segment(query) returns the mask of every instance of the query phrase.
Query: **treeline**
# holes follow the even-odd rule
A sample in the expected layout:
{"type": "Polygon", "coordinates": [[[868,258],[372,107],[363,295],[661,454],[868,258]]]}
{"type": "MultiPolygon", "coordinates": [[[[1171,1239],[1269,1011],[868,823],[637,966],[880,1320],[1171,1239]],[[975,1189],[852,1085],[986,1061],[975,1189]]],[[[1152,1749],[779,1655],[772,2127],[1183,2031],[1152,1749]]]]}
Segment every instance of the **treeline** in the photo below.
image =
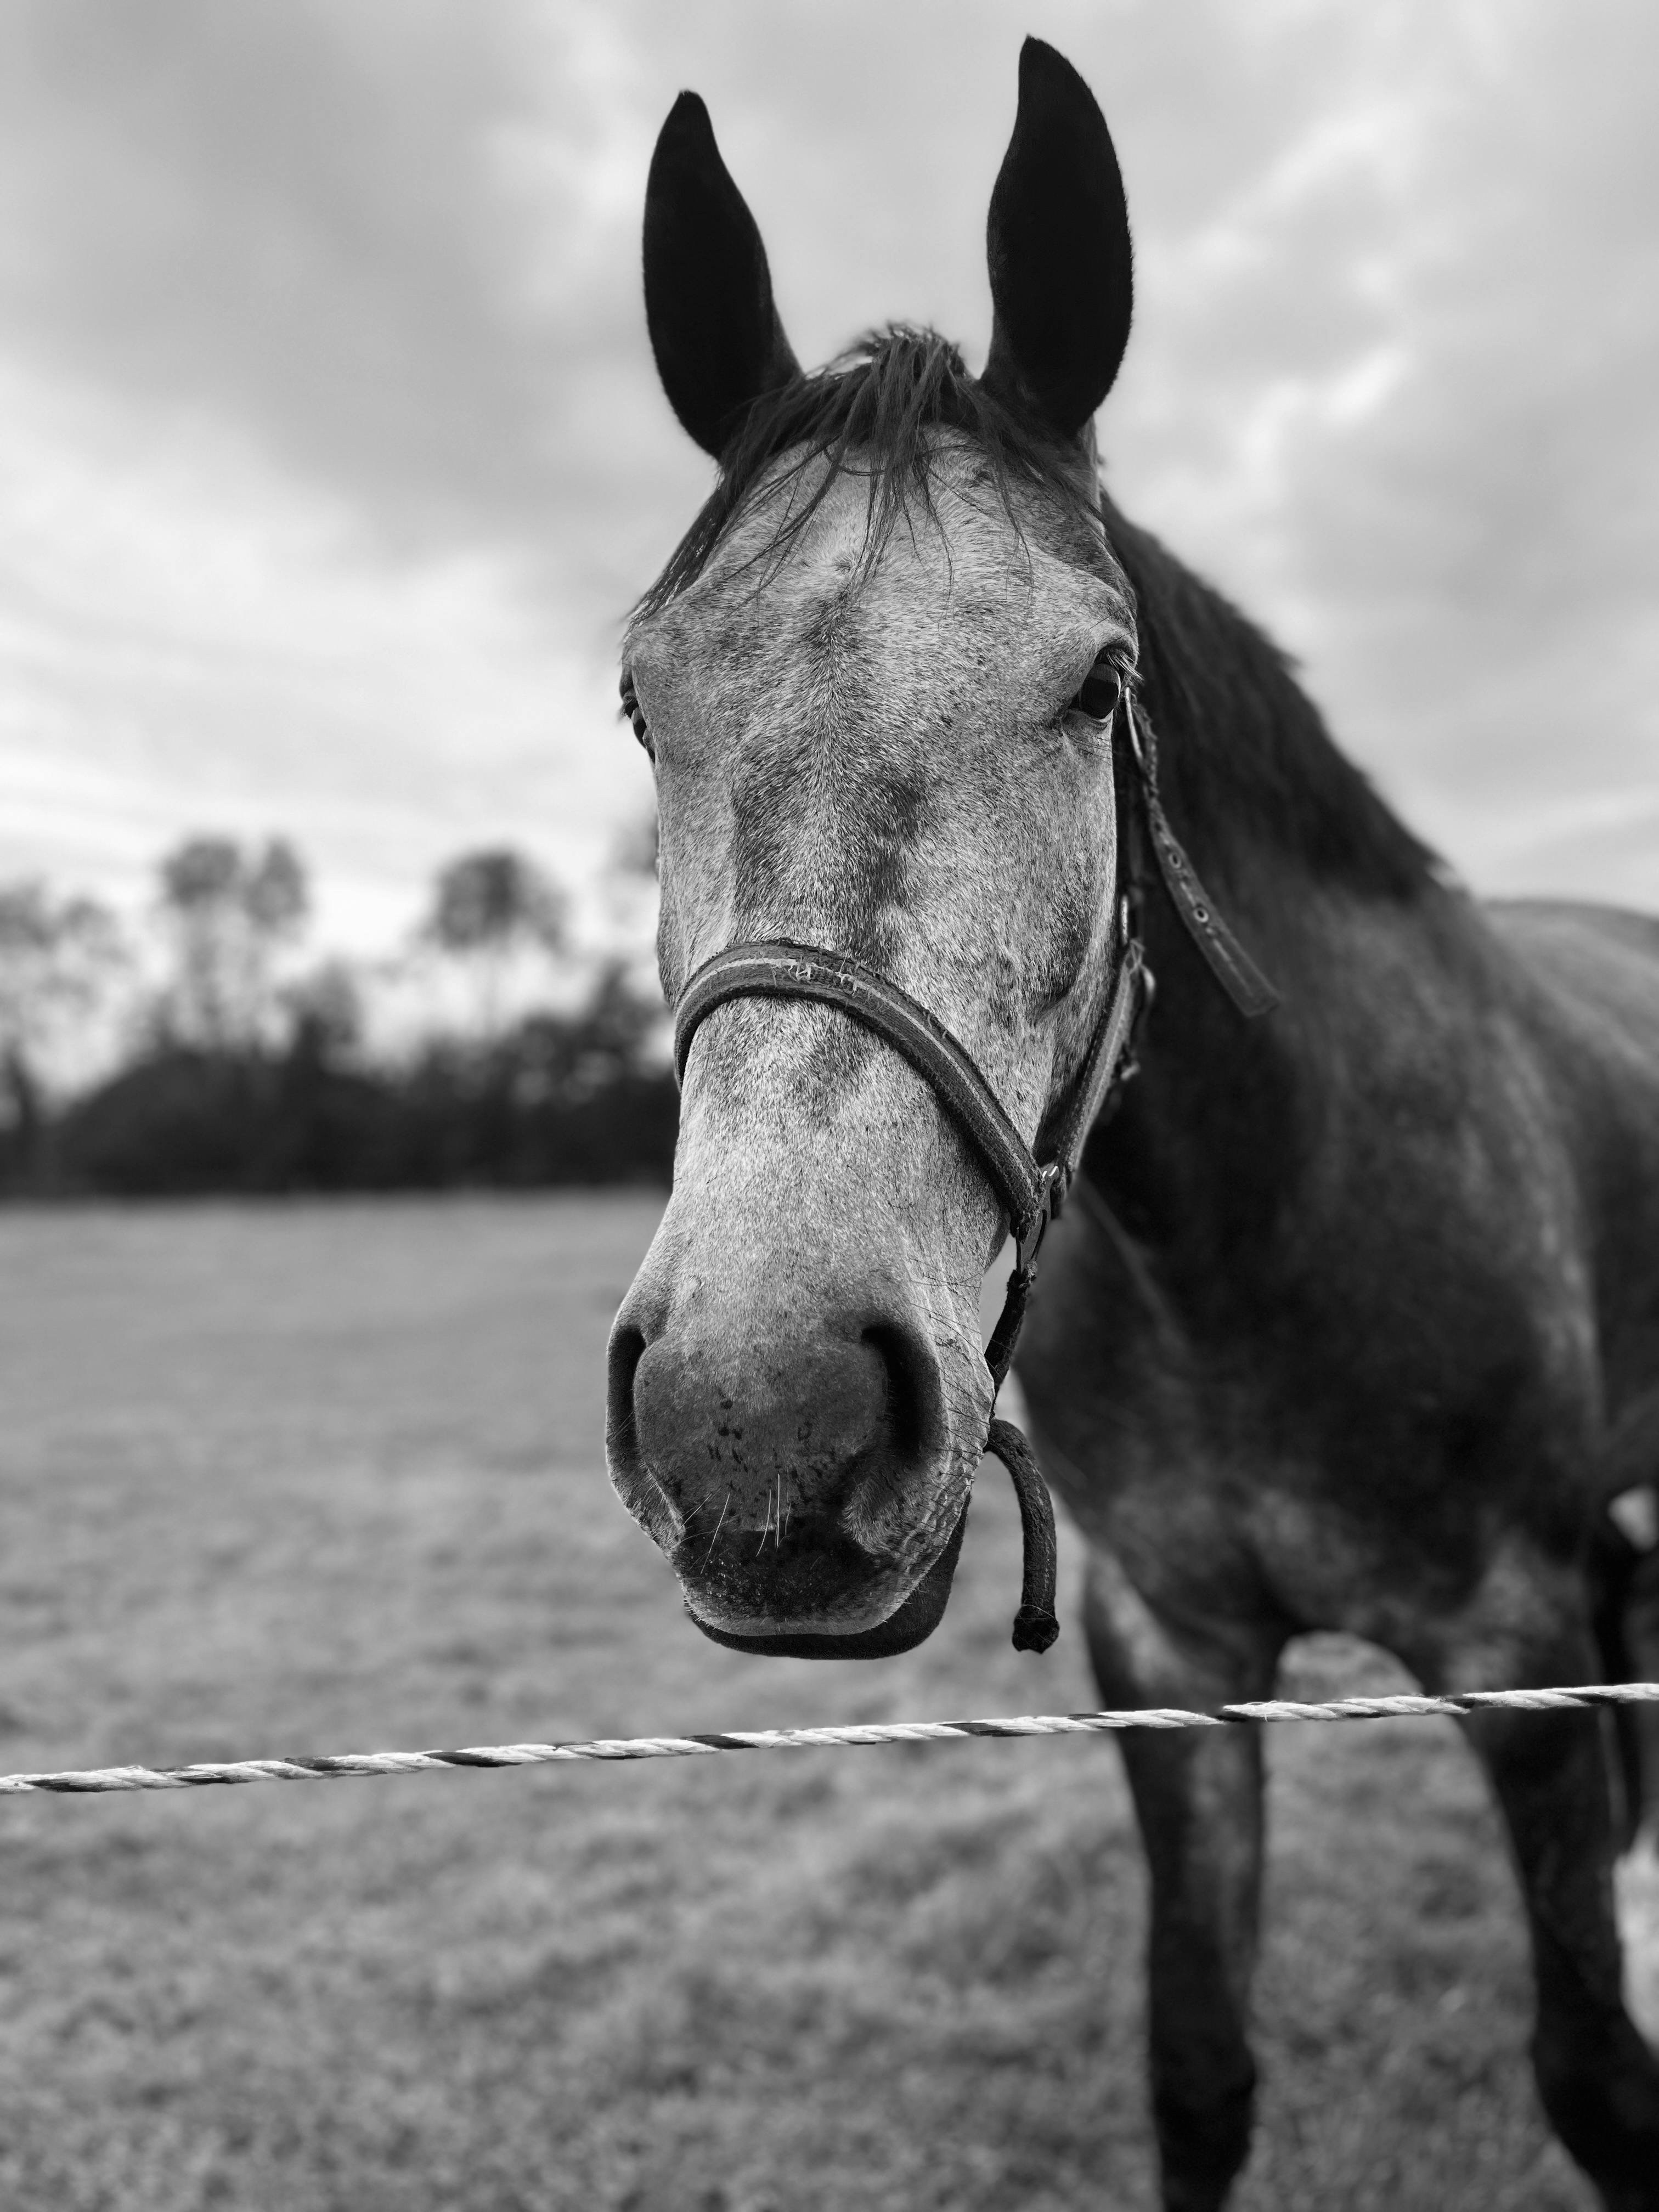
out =
{"type": "Polygon", "coordinates": [[[401,956],[374,967],[296,958],[310,912],[310,882],[300,857],[282,840],[256,849],[224,838],[193,838],[162,862],[148,945],[94,901],[60,897],[38,881],[0,886],[0,1195],[14,1198],[415,1190],[668,1180],[678,1107],[662,1047],[662,1010],[617,952],[573,954],[565,898],[529,860],[506,849],[462,855],[438,875],[428,911],[401,956]],[[411,1029],[407,1008],[377,1037],[375,1001],[409,1000],[412,977],[444,996],[448,1013],[411,1029]]]}

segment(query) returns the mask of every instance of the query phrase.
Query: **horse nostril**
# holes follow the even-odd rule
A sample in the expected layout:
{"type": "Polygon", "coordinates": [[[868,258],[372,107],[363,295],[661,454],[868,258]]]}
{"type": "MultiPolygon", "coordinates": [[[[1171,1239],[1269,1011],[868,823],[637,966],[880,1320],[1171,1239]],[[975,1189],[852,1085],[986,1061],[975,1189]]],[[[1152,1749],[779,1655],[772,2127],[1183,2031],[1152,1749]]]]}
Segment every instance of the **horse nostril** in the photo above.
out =
{"type": "Polygon", "coordinates": [[[878,1323],[865,1329],[862,1340],[879,1358],[884,1382],[884,1411],[888,1444],[899,1464],[910,1464],[923,1457],[937,1425],[937,1379],[933,1364],[915,1336],[902,1327],[878,1323]]]}
{"type": "Polygon", "coordinates": [[[646,1347],[644,1334],[635,1326],[618,1324],[612,1332],[608,1352],[606,1443],[613,1462],[632,1465],[638,1451],[633,1390],[636,1372],[646,1347]]]}

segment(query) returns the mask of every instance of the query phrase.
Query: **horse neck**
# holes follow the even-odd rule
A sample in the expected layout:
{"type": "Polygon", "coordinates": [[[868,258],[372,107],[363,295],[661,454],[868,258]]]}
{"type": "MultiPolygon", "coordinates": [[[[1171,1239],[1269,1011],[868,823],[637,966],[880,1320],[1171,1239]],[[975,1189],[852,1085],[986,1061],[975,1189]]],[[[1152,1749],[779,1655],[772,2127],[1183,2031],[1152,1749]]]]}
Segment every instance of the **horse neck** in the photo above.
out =
{"type": "MultiPolygon", "coordinates": [[[[1218,908],[1281,994],[1281,1008],[1254,1021],[1242,1018],[1203,962],[1153,872],[1143,886],[1142,930],[1158,991],[1141,1043],[1142,1079],[1129,1087],[1120,1117],[1090,1155],[1090,1174],[1127,1227],[1157,1244],[1196,1243],[1219,1258],[1266,1233],[1293,1185],[1338,1069],[1334,1048],[1388,994],[1367,988],[1368,972],[1437,947],[1461,928],[1430,855],[1336,749],[1278,650],[1221,598],[1109,507],[1108,529],[1136,592],[1147,719],[1157,734],[1160,788],[1171,823],[1218,908]]],[[[1121,804],[1139,803],[1124,779],[1121,804]]]]}

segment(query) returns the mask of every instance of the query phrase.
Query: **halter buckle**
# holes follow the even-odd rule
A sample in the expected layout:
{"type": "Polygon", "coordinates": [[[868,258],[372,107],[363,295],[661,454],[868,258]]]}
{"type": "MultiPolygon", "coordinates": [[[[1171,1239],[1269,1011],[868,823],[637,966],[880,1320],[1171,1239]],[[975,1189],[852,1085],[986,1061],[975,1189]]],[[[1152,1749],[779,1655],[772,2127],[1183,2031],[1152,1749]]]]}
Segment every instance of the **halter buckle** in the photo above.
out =
{"type": "Polygon", "coordinates": [[[1016,1268],[1028,1275],[1033,1269],[1050,1223],[1059,1216],[1064,1203],[1066,1179],[1060,1164],[1052,1161],[1042,1167],[1040,1199],[1022,1234],[1016,1237],[1016,1268]]]}

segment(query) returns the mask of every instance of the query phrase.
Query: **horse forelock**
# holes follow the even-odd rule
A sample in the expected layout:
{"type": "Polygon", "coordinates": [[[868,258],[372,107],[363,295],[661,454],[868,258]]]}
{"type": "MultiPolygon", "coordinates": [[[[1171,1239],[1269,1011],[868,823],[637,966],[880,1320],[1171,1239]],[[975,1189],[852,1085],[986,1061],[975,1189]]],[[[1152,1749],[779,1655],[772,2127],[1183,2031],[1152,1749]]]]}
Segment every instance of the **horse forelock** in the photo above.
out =
{"type": "Polygon", "coordinates": [[[756,402],[721,459],[720,480],[664,568],[637,604],[636,616],[657,612],[700,577],[730,527],[763,486],[775,527],[754,556],[763,576],[769,560],[786,554],[843,473],[855,473],[866,485],[866,526],[862,564],[877,562],[894,529],[913,510],[932,516],[939,431],[954,432],[973,451],[984,487],[993,493],[1016,534],[1023,530],[1016,493],[1020,487],[1046,496],[1063,529],[1069,524],[1078,558],[1090,560],[1100,543],[1092,479],[1079,447],[1055,445],[1017,417],[969,373],[956,346],[933,330],[896,325],[870,333],[821,371],[793,380],[756,402]],[[802,498],[793,496],[811,465],[822,458],[829,464],[802,498]]]}

